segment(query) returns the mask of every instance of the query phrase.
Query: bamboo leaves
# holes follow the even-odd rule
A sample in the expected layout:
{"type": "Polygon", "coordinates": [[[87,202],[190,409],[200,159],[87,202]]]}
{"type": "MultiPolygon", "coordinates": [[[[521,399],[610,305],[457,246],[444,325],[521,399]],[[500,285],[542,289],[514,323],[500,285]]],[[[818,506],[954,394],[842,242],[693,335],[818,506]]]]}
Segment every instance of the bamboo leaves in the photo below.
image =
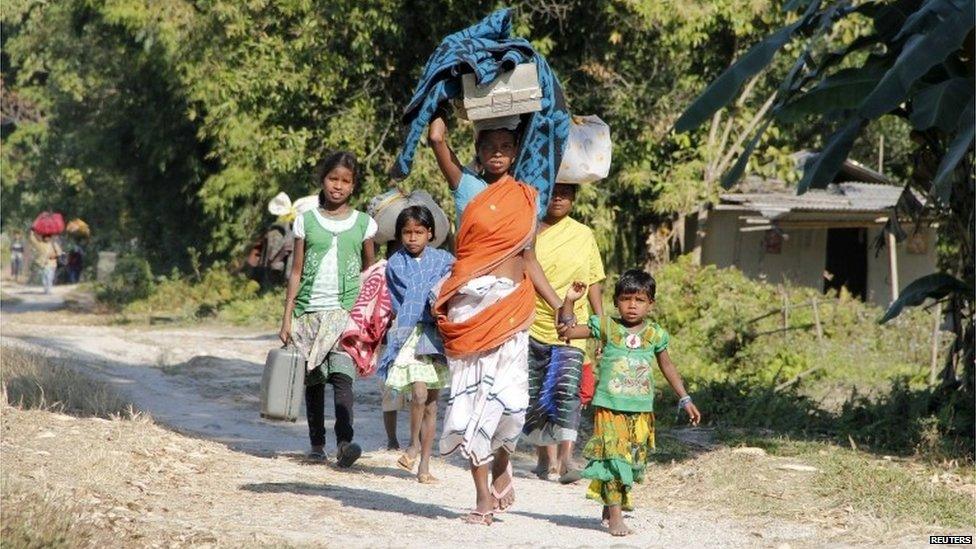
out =
{"type": "Polygon", "coordinates": [[[878,323],[885,323],[898,316],[906,306],[919,306],[928,299],[941,299],[952,293],[964,293],[971,294],[972,290],[962,281],[946,273],[934,273],[915,280],[902,290],[899,298],[892,303],[878,323]]]}
{"type": "Polygon", "coordinates": [[[803,194],[811,187],[822,187],[831,181],[845,161],[853,145],[856,138],[860,133],[866,121],[859,119],[854,119],[845,125],[828,139],[827,144],[819,154],[811,158],[804,170],[803,176],[797,186],[797,194],[803,194]]]}
{"type": "Polygon", "coordinates": [[[684,112],[674,125],[676,132],[685,132],[696,128],[709,119],[715,112],[729,104],[738,94],[746,82],[766,67],[781,48],[790,41],[797,30],[809,21],[810,16],[819,4],[819,0],[810,5],[805,16],[792,24],[782,28],[751,48],[730,67],[711,83],[706,89],[684,112]]]}
{"type": "Polygon", "coordinates": [[[908,38],[897,59],[871,93],[865,99],[859,111],[859,115],[868,119],[876,118],[894,109],[908,97],[914,83],[933,67],[943,62],[950,54],[959,49],[967,34],[972,31],[975,14],[973,0],[956,3],[949,0],[930,0],[930,4],[938,1],[944,10],[937,17],[929,18],[935,20],[927,30],[908,38]]]}

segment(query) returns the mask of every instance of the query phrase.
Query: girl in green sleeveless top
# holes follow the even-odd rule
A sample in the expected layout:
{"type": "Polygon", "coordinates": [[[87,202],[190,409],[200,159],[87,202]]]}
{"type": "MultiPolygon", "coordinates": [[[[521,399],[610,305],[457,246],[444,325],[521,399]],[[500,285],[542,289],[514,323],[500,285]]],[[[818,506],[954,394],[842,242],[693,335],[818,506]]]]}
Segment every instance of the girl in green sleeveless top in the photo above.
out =
{"type": "Polygon", "coordinates": [[[619,316],[591,316],[586,326],[576,326],[573,311],[574,303],[582,297],[587,288],[586,284],[576,281],[568,291],[560,313],[559,332],[562,337],[573,339],[595,338],[602,342],[602,354],[596,375],[598,382],[592,402],[594,409],[594,431],[582,454],[590,461],[581,476],[592,480],[586,497],[602,502],[604,524],[614,536],[626,536],[632,532],[623,521],[622,510],[632,510],[631,491],[633,483],[643,481],[648,453],[654,448],[654,424],[653,403],[654,393],[653,364],[655,360],[667,381],[680,398],[678,407],[687,413],[693,425],[698,425],[701,415],[685,391],[681,377],[670,360],[667,350],[670,337],[662,327],[645,319],[655,299],[656,283],[650,274],[636,269],[625,272],[616,285],[614,299],[619,316]]]}
{"type": "Polygon", "coordinates": [[[293,342],[306,359],[305,399],[311,446],[310,457],[324,460],[325,429],[324,424],[325,383],[333,384],[336,419],[337,464],[348,468],[361,454],[361,448],[353,442],[353,394],[352,383],[356,375],[352,358],[340,349],[337,342],[360,291],[360,272],[374,262],[373,238],[377,229],[375,221],[365,214],[350,207],[348,202],[357,185],[357,160],[351,152],[337,152],[320,163],[316,178],[321,185],[318,208],[300,213],[293,223],[295,237],[293,269],[289,277],[284,315],[279,336],[283,343],[293,342]]]}

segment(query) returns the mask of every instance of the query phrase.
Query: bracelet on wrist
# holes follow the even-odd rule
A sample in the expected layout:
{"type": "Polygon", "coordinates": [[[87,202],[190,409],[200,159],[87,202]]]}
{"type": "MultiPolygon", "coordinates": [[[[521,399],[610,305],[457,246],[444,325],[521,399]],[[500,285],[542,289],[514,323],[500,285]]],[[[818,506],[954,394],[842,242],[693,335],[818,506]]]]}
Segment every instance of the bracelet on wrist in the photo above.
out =
{"type": "Polygon", "coordinates": [[[692,403],[692,399],[689,394],[684,396],[679,399],[679,400],[677,404],[677,407],[680,411],[687,404],[688,404],[692,403]]]}

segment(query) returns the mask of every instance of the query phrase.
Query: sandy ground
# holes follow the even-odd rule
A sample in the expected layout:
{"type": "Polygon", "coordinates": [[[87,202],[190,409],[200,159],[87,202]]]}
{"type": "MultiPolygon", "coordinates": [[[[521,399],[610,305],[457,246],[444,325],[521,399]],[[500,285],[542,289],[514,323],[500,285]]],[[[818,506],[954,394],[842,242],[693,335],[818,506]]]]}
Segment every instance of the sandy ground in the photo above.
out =
{"type": "MultiPolygon", "coordinates": [[[[20,299],[5,303],[0,316],[0,341],[72,359],[78,367],[112,384],[154,421],[86,420],[8,409],[4,415],[3,456],[5,464],[18,463],[17,471],[35,471],[25,482],[40,479],[84,505],[109,500],[115,512],[113,524],[127,533],[128,545],[154,545],[154,531],[183,531],[178,544],[215,543],[219,545],[285,544],[372,547],[417,545],[441,547],[462,545],[574,547],[597,545],[648,547],[690,546],[820,546],[825,540],[817,525],[758,517],[747,518],[680,506],[665,509],[641,506],[627,518],[636,535],[613,539],[599,526],[599,506],[584,498],[584,484],[567,486],[540,481],[529,473],[534,458],[521,451],[515,459],[517,501],[512,511],[498,516],[492,528],[466,525],[457,519],[473,504],[473,491],[465,464],[455,458],[435,459],[431,471],[442,480],[435,486],[421,485],[395,467],[396,453],[386,451],[377,380],[357,380],[356,437],[367,453],[349,470],[304,462],[300,457],[307,447],[306,423],[264,422],[258,415],[259,384],[266,352],[277,343],[273,333],[211,326],[168,328],[73,324],[70,313],[56,311],[61,303],[59,295],[43,296],[32,288],[5,284],[4,294],[20,299]],[[93,470],[111,463],[120,473],[105,484],[78,479],[61,465],[80,462],[93,470]],[[90,447],[92,434],[114,442],[90,447]]],[[[677,474],[675,467],[662,467],[648,475],[677,474]]],[[[405,437],[406,417],[400,417],[401,442],[405,437]]],[[[328,452],[334,451],[334,439],[328,439],[328,452]]]]}

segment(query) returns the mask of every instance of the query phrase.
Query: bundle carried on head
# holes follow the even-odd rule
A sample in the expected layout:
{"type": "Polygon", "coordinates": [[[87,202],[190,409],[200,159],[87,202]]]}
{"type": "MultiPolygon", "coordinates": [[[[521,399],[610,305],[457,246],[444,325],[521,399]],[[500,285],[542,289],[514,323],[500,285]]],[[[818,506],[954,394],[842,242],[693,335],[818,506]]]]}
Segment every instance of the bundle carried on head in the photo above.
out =
{"type": "Polygon", "coordinates": [[[541,110],[528,115],[521,137],[521,148],[514,165],[513,176],[535,188],[539,192],[538,213],[541,218],[545,214],[569,133],[570,119],[560,84],[545,59],[535,51],[527,40],[511,36],[510,10],[504,9],[493,13],[475,25],[446,37],[430,57],[418,85],[402,119],[409,129],[403,148],[397,158],[391,174],[396,179],[402,179],[409,174],[422,135],[445,101],[462,97],[462,74],[473,73],[478,85],[493,82],[501,74],[523,63],[535,63],[541,92],[541,110]]]}

